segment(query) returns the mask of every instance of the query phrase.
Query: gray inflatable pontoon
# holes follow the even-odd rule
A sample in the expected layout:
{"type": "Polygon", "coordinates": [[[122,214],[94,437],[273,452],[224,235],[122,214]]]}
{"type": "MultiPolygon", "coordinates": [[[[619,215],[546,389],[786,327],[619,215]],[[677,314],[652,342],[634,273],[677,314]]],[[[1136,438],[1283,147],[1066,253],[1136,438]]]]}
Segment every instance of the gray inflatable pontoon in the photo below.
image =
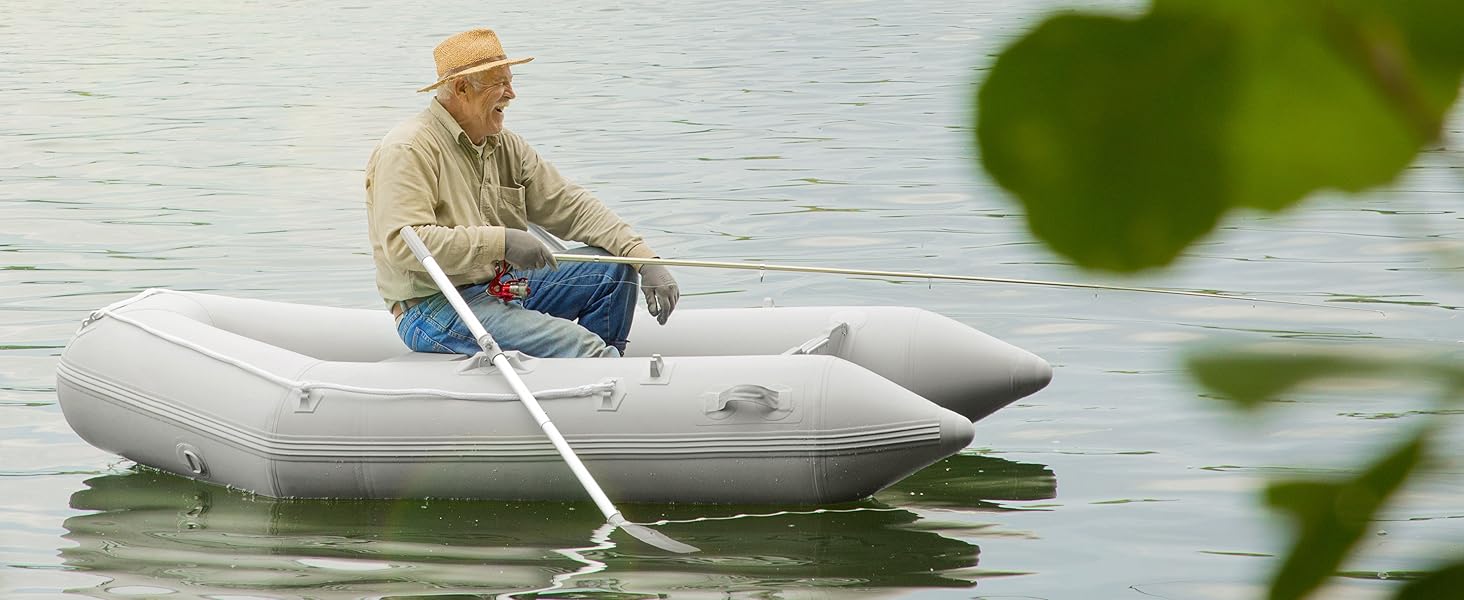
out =
{"type": "MultiPolygon", "coordinates": [[[[495,368],[480,357],[410,353],[397,337],[392,317],[385,311],[323,307],[151,289],[92,314],[65,349],[57,369],[59,400],[69,424],[89,443],[148,466],[273,497],[579,499],[585,492],[495,368]]],[[[664,327],[642,319],[631,332],[630,357],[557,360],[515,356],[517,371],[610,497],[623,502],[828,503],[865,497],[967,446],[974,436],[972,422],[1047,385],[1052,371],[1042,359],[945,317],[920,309],[896,307],[683,309],[664,327]]]]}

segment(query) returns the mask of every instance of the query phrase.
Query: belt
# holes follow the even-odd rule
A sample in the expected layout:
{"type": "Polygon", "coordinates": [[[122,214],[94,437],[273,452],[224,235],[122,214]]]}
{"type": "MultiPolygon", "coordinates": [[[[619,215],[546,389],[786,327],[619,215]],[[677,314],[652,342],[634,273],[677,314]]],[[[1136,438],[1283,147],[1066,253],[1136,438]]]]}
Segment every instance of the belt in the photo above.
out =
{"type": "Polygon", "coordinates": [[[415,298],[403,301],[399,301],[393,304],[390,309],[393,316],[399,321],[404,312],[422,302],[426,298],[415,298]]]}
{"type": "MultiPolygon", "coordinates": [[[[407,310],[434,296],[425,296],[397,302],[391,305],[390,310],[393,316],[399,320],[401,316],[407,310]]],[[[461,292],[476,285],[484,285],[476,283],[469,283],[456,286],[456,289],[461,292]]]]}

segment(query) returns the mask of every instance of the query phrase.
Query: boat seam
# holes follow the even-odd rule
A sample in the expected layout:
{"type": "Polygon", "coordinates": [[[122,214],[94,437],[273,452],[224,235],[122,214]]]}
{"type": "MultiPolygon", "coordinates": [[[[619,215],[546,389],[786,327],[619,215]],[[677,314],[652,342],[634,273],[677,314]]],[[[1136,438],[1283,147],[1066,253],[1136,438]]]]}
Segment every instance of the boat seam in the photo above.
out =
{"type": "MultiPolygon", "coordinates": [[[[487,439],[429,443],[368,441],[349,443],[291,441],[206,416],[116,383],[95,378],[64,363],[58,365],[58,376],[114,404],[154,418],[188,428],[230,444],[281,459],[316,460],[334,457],[417,458],[463,458],[478,457],[498,459],[553,457],[557,453],[547,440],[517,440],[494,442],[487,439]],[[113,396],[132,396],[135,402],[113,396]]],[[[580,435],[572,442],[581,454],[606,459],[661,455],[694,456],[806,455],[811,452],[845,452],[874,451],[896,445],[915,447],[939,443],[940,426],[938,419],[903,422],[875,428],[852,428],[827,434],[810,436],[805,432],[789,432],[780,438],[760,432],[749,436],[720,435],[712,439],[682,440],[678,447],[675,440],[664,437],[595,439],[580,435]]]]}

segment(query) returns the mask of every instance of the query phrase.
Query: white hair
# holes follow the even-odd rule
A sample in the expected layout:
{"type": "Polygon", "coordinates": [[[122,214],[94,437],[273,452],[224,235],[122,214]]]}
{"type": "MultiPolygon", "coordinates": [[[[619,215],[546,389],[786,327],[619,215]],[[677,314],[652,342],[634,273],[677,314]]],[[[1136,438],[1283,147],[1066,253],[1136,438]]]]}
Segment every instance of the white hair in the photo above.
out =
{"type": "Polygon", "coordinates": [[[490,86],[489,75],[495,70],[489,70],[472,73],[450,81],[445,83],[437,89],[436,94],[438,99],[442,101],[450,100],[454,93],[456,80],[463,80],[476,91],[481,91],[490,86]]]}

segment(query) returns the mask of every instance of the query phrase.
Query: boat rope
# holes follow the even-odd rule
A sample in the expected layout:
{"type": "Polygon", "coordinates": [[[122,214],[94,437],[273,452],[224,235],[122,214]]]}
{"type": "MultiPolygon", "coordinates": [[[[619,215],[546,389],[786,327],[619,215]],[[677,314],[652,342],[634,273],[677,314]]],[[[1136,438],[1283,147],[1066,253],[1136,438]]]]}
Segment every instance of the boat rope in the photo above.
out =
{"type": "MultiPolygon", "coordinates": [[[[109,318],[131,326],[166,341],[242,370],[266,380],[297,391],[303,396],[314,390],[331,390],[365,395],[386,396],[425,396],[474,401],[517,402],[520,398],[514,393],[486,393],[464,392],[431,388],[378,388],[326,382],[316,382],[291,379],[169,333],[115,311],[150,296],[166,293],[183,294],[174,291],[154,288],[145,291],[133,297],[113,304],[93,312],[83,323],[83,328],[102,318],[109,318]]],[[[537,398],[546,400],[604,396],[614,393],[616,383],[612,380],[569,388],[533,391],[537,398]]]]}

